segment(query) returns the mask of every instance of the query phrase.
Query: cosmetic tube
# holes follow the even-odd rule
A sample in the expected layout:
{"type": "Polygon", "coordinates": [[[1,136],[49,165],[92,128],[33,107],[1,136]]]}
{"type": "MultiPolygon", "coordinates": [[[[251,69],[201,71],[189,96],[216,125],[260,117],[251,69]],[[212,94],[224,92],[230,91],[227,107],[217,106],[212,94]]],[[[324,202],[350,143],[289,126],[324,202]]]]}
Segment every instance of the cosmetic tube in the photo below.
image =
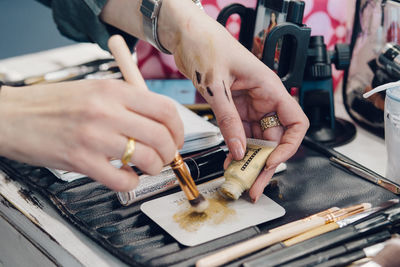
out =
{"type": "Polygon", "coordinates": [[[224,173],[225,181],[218,190],[226,198],[237,200],[245,190],[248,190],[252,186],[259,174],[264,168],[268,157],[277,145],[275,142],[265,141],[266,140],[252,139],[248,138],[247,140],[246,153],[242,160],[233,160],[224,173]]]}
{"type": "MultiPolygon", "coordinates": [[[[160,174],[154,176],[144,175],[140,175],[140,182],[137,188],[128,192],[118,192],[117,196],[121,204],[127,206],[140,200],[142,200],[178,186],[179,183],[171,167],[167,166],[162,170],[160,174]]],[[[207,151],[194,156],[195,157],[185,157],[184,162],[195,182],[201,181],[218,176],[222,176],[223,172],[223,164],[226,157],[226,148],[220,148],[208,151],[207,151]]]]}

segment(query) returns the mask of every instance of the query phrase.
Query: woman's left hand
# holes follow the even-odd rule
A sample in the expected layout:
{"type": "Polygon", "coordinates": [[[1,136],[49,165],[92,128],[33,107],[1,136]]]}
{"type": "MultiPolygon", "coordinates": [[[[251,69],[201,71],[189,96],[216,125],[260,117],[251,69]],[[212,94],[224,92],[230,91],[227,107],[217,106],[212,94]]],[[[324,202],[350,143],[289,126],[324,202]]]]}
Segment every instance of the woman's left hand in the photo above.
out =
{"type": "Polygon", "coordinates": [[[243,158],[246,145],[246,136],[261,139],[277,141],[278,145],[268,158],[265,169],[261,173],[249,192],[253,201],[257,201],[273,174],[277,166],[291,157],[297,150],[307,130],[309,123],[307,118],[298,104],[289,94],[283,85],[279,77],[231,36],[223,27],[203,13],[199,22],[199,15],[190,18],[185,25],[188,31],[183,31],[182,36],[175,50],[174,57],[180,71],[193,81],[195,86],[211,106],[216,116],[217,121],[231,154],[226,163],[233,158],[238,160],[243,158]],[[260,121],[265,115],[276,113],[280,120],[281,126],[269,128],[262,131],[260,121]]]}
{"type": "MultiPolygon", "coordinates": [[[[160,43],[168,50],[173,53],[175,61],[180,71],[187,77],[191,79],[196,87],[212,107],[225,140],[234,159],[240,159],[244,156],[246,145],[246,136],[276,141],[280,143],[267,160],[266,169],[260,175],[250,190],[250,197],[256,202],[263,191],[278,164],[285,161],[295,153],[301,142],[308,127],[308,120],[298,104],[287,92],[277,75],[267,67],[229,34],[227,30],[197,7],[192,1],[172,0],[163,0],[158,20],[158,26],[157,31],[160,43]],[[273,112],[277,114],[283,127],[275,127],[262,131],[260,127],[260,119],[273,112]]],[[[106,22],[142,39],[146,39],[141,22],[140,1],[136,0],[129,1],[109,0],[106,5],[100,17],[106,22]]]]}

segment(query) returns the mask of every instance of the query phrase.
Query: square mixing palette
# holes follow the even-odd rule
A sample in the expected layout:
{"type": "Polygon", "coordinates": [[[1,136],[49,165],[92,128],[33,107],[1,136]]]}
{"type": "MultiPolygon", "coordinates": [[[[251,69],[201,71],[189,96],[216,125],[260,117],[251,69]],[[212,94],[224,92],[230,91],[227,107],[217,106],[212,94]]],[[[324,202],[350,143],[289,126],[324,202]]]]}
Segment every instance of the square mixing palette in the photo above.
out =
{"type": "Polygon", "coordinates": [[[239,231],[248,227],[257,225],[280,217],[285,214],[285,209],[263,194],[256,203],[251,203],[249,200],[242,197],[235,201],[227,200],[220,196],[217,190],[224,181],[222,177],[200,185],[199,184],[198,189],[209,202],[209,206],[204,213],[197,213],[192,211],[185,195],[182,191],[143,203],[140,209],[149,217],[172,236],[180,243],[187,246],[195,246],[232,233],[239,231]]]}

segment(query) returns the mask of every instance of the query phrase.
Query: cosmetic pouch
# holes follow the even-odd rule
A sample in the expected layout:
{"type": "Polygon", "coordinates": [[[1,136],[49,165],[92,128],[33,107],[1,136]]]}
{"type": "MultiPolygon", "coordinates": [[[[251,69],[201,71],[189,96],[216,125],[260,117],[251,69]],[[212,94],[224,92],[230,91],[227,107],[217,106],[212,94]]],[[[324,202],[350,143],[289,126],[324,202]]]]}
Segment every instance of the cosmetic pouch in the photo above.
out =
{"type": "MultiPolygon", "coordinates": [[[[0,158],[0,169],[4,171],[9,178],[27,184],[30,189],[40,192],[51,203],[76,227],[111,253],[129,265],[136,266],[193,266],[197,260],[222,248],[264,233],[272,228],[304,217],[334,206],[341,207],[366,202],[376,205],[386,200],[396,198],[395,194],[349,173],[331,164],[327,156],[317,151],[311,142],[302,145],[298,151],[287,163],[287,170],[275,176],[263,192],[269,197],[286,209],[286,213],[283,217],[263,224],[248,228],[230,235],[193,247],[182,246],[139,210],[143,200],[128,207],[122,206],[118,201],[115,193],[111,191],[104,186],[87,178],[80,179],[70,183],[63,182],[57,178],[45,168],[40,168],[17,162],[4,158],[0,158]]],[[[243,259],[229,264],[237,267],[243,259]]],[[[177,189],[163,193],[162,195],[177,191],[177,189]]]]}

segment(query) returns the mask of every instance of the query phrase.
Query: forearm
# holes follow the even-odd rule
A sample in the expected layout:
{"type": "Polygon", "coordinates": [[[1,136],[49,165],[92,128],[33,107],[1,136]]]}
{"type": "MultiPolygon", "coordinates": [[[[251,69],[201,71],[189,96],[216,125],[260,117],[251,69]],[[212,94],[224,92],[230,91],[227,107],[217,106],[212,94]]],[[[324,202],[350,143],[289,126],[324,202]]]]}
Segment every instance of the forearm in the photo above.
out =
{"type": "MultiPolygon", "coordinates": [[[[175,50],[182,38],[187,35],[190,30],[190,20],[194,17],[204,16],[208,18],[191,0],[163,0],[158,20],[158,34],[161,44],[169,51],[174,54],[175,50]]],[[[140,11],[140,7],[142,0],[108,0],[101,13],[100,17],[104,22],[122,30],[142,40],[146,40],[143,29],[143,19],[140,11]]]]}
{"type": "Polygon", "coordinates": [[[0,89],[0,155],[6,157],[16,159],[18,152],[16,147],[14,147],[16,142],[12,139],[15,135],[12,134],[13,130],[13,124],[15,124],[14,118],[11,114],[16,113],[14,112],[18,107],[18,102],[12,101],[9,100],[10,90],[18,90],[18,88],[14,88],[7,86],[2,86],[0,89]]]}
{"type": "Polygon", "coordinates": [[[141,0],[108,0],[101,13],[100,12],[100,17],[104,22],[122,30],[140,39],[144,39],[143,32],[142,21],[142,17],[140,11],[140,4],[141,0]]]}

